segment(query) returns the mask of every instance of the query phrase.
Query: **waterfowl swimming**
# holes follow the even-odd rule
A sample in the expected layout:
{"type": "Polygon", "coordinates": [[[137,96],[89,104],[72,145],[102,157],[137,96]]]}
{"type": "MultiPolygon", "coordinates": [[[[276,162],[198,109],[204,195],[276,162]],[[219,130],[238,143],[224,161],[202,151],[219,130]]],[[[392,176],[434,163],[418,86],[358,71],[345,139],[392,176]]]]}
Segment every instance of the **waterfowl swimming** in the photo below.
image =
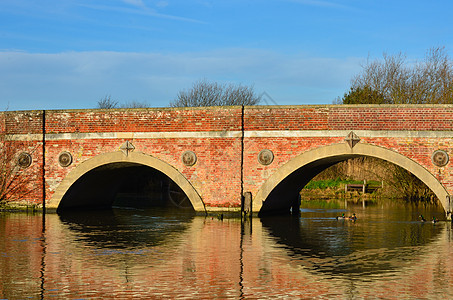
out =
{"type": "Polygon", "coordinates": [[[431,222],[433,223],[437,223],[439,220],[435,217],[433,217],[431,222]]]}
{"type": "Polygon", "coordinates": [[[420,215],[419,217],[421,220],[421,222],[426,222],[426,220],[423,215],[420,215]]]}
{"type": "Polygon", "coordinates": [[[355,213],[353,213],[353,215],[348,218],[348,219],[352,221],[356,221],[357,219],[357,217],[355,213]]]}
{"type": "Polygon", "coordinates": [[[342,220],[346,219],[346,217],[344,213],[340,216],[337,216],[336,219],[338,220],[342,220]]]}

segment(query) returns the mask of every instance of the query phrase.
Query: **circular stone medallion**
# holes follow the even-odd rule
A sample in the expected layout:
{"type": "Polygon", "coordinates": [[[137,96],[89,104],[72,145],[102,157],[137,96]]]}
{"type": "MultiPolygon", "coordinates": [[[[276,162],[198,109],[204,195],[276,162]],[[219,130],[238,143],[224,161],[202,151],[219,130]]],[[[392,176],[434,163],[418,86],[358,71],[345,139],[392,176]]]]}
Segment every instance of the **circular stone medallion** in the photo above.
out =
{"type": "Polygon", "coordinates": [[[196,154],[192,151],[185,151],[182,155],[182,160],[184,164],[184,165],[188,166],[192,166],[196,163],[197,159],[197,158],[196,154]]]}
{"type": "Polygon", "coordinates": [[[31,165],[32,161],[32,158],[30,154],[26,152],[22,152],[18,157],[17,160],[17,164],[22,168],[27,168],[31,165]]]}
{"type": "Polygon", "coordinates": [[[59,154],[58,161],[60,165],[60,166],[64,167],[68,167],[72,162],[72,155],[68,152],[63,152],[59,154]]]}
{"type": "Polygon", "coordinates": [[[258,160],[260,164],[265,165],[269,165],[273,162],[274,156],[272,151],[267,149],[263,149],[265,150],[260,151],[258,155],[258,160]]]}
{"type": "Polygon", "coordinates": [[[449,157],[447,153],[445,151],[441,150],[436,150],[432,155],[432,160],[433,164],[439,167],[442,167],[446,165],[449,161],[449,157]]]}

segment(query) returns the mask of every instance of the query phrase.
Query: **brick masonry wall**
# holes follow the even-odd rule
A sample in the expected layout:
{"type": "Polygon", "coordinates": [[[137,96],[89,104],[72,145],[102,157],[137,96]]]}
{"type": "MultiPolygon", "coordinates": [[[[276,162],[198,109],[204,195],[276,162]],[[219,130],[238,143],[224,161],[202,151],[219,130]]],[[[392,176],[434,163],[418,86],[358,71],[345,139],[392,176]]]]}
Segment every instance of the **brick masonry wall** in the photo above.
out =
{"type": "MultiPolygon", "coordinates": [[[[14,195],[8,195],[12,201],[19,202],[23,202],[26,204],[38,204],[42,203],[43,193],[43,149],[42,145],[43,115],[43,111],[23,111],[19,112],[4,112],[0,113],[0,141],[3,145],[1,163],[3,164],[5,159],[10,160],[11,164],[16,165],[19,155],[24,152],[30,154],[32,158],[32,163],[29,168],[23,169],[17,168],[16,171],[20,173],[16,181],[12,182],[8,190],[15,189],[14,195]],[[16,141],[10,135],[19,134],[25,136],[25,139],[16,141]],[[5,137],[5,133],[11,134],[6,136],[5,137]]],[[[7,176],[8,183],[13,176],[7,176]]]]}
{"type": "MultiPolygon", "coordinates": [[[[279,168],[293,158],[308,150],[336,143],[344,143],[347,132],[361,130],[379,132],[436,131],[453,131],[453,105],[397,105],[393,106],[363,105],[352,106],[339,105],[305,106],[245,107],[243,117],[241,107],[225,107],[182,109],[142,109],[46,111],[46,135],[73,134],[68,138],[46,139],[46,199],[50,199],[59,184],[69,172],[88,159],[103,153],[118,151],[120,146],[126,141],[132,142],[136,151],[145,153],[162,160],[179,170],[191,183],[199,193],[207,207],[239,207],[241,190],[241,131],[244,124],[243,190],[255,194],[266,180],[279,168]],[[164,133],[164,136],[150,138],[138,137],[111,138],[107,137],[86,139],[87,134],[132,133],[164,133]],[[257,155],[263,148],[272,150],[275,157],[272,164],[264,166],[258,162],[257,155]],[[188,167],[182,163],[181,156],[185,150],[195,151],[198,159],[194,166],[188,167]],[[73,163],[65,168],[58,165],[58,155],[65,150],[73,155],[73,163]],[[281,131],[283,135],[261,137],[252,135],[253,132],[264,132],[281,131]],[[165,133],[194,133],[183,138],[166,138],[165,133]],[[291,132],[301,131],[320,132],[312,136],[291,136],[291,132]],[[197,135],[197,133],[216,133],[215,137],[197,135]],[[333,132],[340,132],[342,135],[325,134],[333,132]]],[[[393,150],[417,162],[428,170],[443,183],[449,193],[453,195],[453,169],[448,165],[441,168],[434,166],[431,160],[432,153],[439,149],[445,150],[451,157],[453,142],[450,136],[435,137],[423,136],[391,137],[379,136],[360,136],[362,143],[367,143],[393,150]]],[[[0,129],[16,135],[40,137],[42,127],[42,111],[26,112],[8,112],[0,115],[0,129]]],[[[33,172],[38,172],[42,165],[40,149],[41,140],[31,140],[27,146],[18,144],[18,151],[35,145],[33,172]]],[[[29,201],[41,202],[39,191],[29,201]]]]}

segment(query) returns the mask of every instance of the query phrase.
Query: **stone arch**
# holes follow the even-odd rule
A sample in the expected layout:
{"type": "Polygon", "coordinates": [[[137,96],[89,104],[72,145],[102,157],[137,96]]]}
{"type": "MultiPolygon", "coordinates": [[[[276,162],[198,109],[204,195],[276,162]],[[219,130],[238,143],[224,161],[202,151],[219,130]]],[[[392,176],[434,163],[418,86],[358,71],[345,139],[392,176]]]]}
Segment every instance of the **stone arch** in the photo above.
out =
{"type": "Polygon", "coordinates": [[[167,176],[179,186],[189,199],[195,211],[201,211],[205,212],[205,206],[200,196],[188,180],[177,169],[165,162],[159,159],[143,153],[137,152],[129,152],[127,156],[121,151],[117,151],[117,152],[105,153],[89,159],[83,162],[70,172],[62,181],[58,186],[55,192],[45,207],[52,209],[57,209],[63,197],[70,187],[81,177],[88,172],[96,168],[107,164],[116,163],[133,163],[148,166],[161,172],[167,176]]]}
{"type": "Polygon", "coordinates": [[[312,170],[321,171],[327,167],[341,161],[351,158],[361,156],[368,156],[382,159],[395,164],[407,170],[417,177],[431,189],[439,199],[445,210],[449,212],[449,205],[447,202],[447,197],[448,193],[444,186],[425,168],[416,162],[405,156],[394,151],[379,146],[362,143],[357,144],[351,149],[347,143],[340,143],[321,147],[307,151],[293,158],[274,172],[265,182],[258,191],[253,200],[253,212],[261,212],[264,203],[275,189],[283,182],[293,175],[298,173],[303,174],[302,170],[306,167],[312,170]]]}

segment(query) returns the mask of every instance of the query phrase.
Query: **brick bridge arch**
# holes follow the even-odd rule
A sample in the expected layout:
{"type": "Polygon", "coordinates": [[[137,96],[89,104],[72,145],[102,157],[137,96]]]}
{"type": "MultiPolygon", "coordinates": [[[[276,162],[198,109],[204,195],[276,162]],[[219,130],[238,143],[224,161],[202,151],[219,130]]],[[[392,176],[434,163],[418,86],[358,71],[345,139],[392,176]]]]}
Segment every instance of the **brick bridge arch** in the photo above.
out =
{"type": "Polygon", "coordinates": [[[364,156],[373,157],[388,161],[405,169],[413,174],[429,187],[433,191],[440,201],[445,211],[449,212],[449,205],[447,201],[448,192],[439,180],[425,168],[418,163],[407,157],[399,153],[383,147],[369,144],[359,143],[352,148],[347,143],[341,143],[324,146],[307,151],[295,157],[279,168],[265,181],[256,194],[253,200],[253,212],[274,211],[280,209],[287,209],[291,203],[278,203],[282,198],[291,199],[288,197],[281,197],[288,191],[296,185],[296,189],[300,190],[312,178],[321,171],[330,166],[338,162],[355,157],[364,156]],[[309,176],[304,178],[300,175],[309,173],[309,176]]]}
{"type": "Polygon", "coordinates": [[[204,211],[205,208],[200,196],[187,179],[176,169],[169,164],[159,159],[143,153],[135,152],[131,152],[126,156],[120,151],[116,151],[116,152],[104,153],[87,160],[79,165],[67,175],[59,185],[52,197],[47,205],[48,208],[57,209],[64,196],[72,185],[80,178],[92,170],[105,165],[117,163],[130,163],[147,166],[157,170],[161,172],[177,184],[186,195],[190,201],[195,211],[204,211]]]}

